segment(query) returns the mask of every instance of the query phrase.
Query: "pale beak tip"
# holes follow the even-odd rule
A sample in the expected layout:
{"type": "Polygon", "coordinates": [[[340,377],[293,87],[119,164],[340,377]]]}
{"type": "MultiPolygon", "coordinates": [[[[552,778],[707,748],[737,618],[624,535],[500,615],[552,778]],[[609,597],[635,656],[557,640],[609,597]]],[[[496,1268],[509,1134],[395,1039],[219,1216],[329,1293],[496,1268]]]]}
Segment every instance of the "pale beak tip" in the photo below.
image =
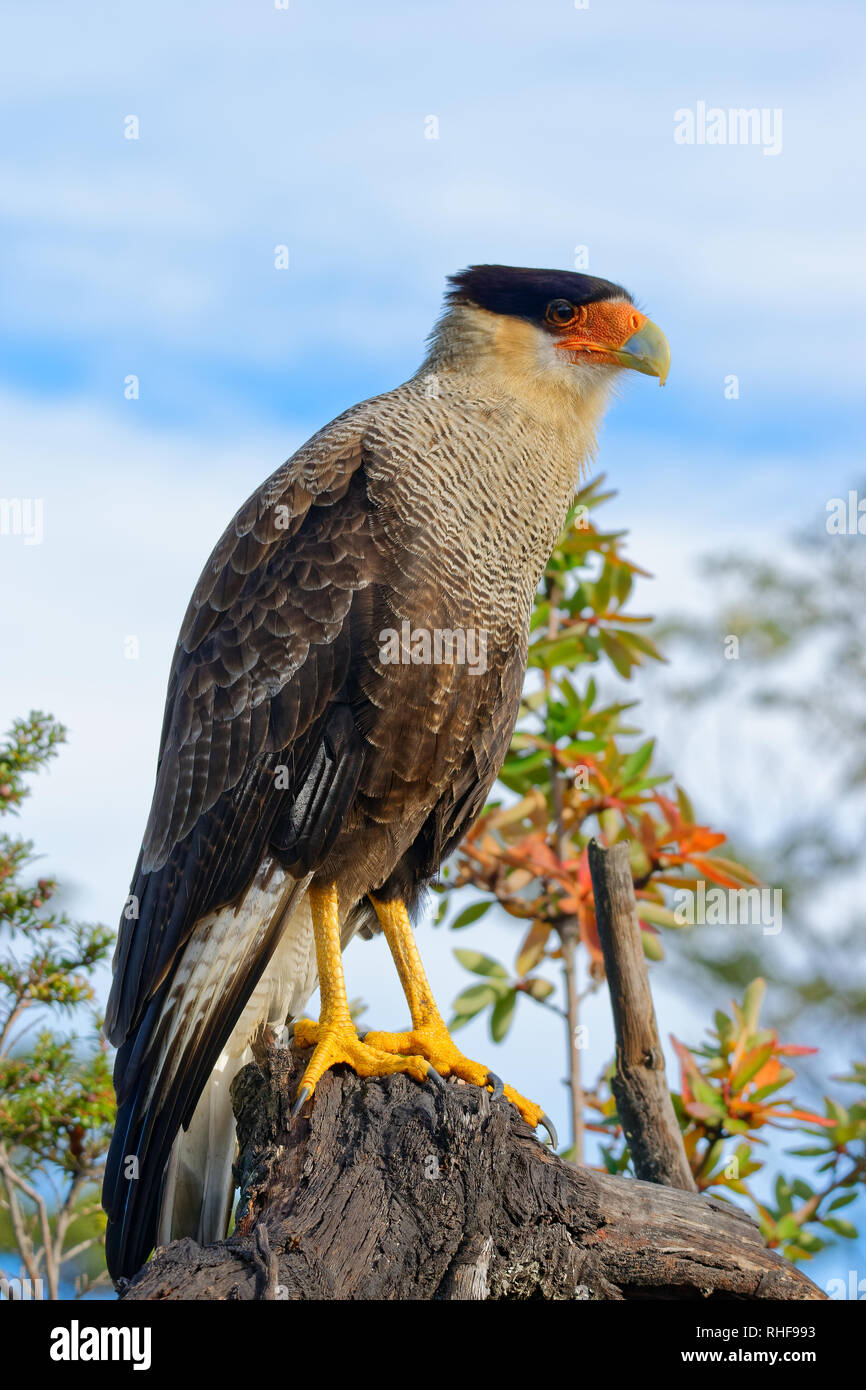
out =
{"type": "Polygon", "coordinates": [[[661,386],[665,384],[670,369],[670,351],[668,343],[663,333],[652,321],[646,320],[642,327],[623,346],[617,356],[622,365],[646,374],[657,375],[661,386]]]}

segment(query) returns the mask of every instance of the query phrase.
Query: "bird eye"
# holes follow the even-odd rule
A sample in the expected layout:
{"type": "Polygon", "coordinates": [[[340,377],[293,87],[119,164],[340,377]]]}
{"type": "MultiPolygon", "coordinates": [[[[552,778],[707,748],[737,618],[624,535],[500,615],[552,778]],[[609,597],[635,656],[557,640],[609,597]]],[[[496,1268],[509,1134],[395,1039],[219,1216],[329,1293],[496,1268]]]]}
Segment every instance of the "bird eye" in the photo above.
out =
{"type": "Polygon", "coordinates": [[[547,306],[545,317],[548,323],[557,326],[563,326],[568,324],[575,318],[575,308],[572,303],[564,299],[556,299],[547,306]]]}

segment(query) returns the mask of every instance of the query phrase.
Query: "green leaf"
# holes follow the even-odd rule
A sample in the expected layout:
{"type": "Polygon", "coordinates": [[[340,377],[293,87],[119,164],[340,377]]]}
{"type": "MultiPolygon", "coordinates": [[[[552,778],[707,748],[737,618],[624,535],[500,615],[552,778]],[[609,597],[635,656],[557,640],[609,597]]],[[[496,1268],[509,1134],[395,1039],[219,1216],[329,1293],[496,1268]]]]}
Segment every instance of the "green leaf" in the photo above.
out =
{"type": "Polygon", "coordinates": [[[730,1116],[726,1116],[724,1123],[726,1131],[732,1135],[739,1135],[748,1136],[750,1132],[749,1124],[745,1120],[734,1119],[730,1116]]]}
{"type": "Polygon", "coordinates": [[[653,933],[645,930],[641,930],[641,936],[643,952],[646,958],[653,961],[660,961],[664,959],[664,949],[658,937],[653,933]]]}
{"type": "Polygon", "coordinates": [[[831,1230],[836,1234],[845,1238],[852,1239],[856,1239],[858,1235],[857,1229],[850,1221],[832,1217],[824,1217],[821,1224],[825,1227],[831,1230]]]}
{"type": "Polygon", "coordinates": [[[516,1003],[516,991],[512,988],[498,1000],[492,1011],[490,1019],[490,1030],[492,1038],[496,1042],[502,1041],[508,1032],[512,1022],[516,1003]]]}
{"type": "Polygon", "coordinates": [[[626,631],[620,633],[621,638],[627,645],[632,647],[641,653],[661,662],[666,660],[652,641],[641,634],[630,628],[626,631]]]}
{"type": "Polygon", "coordinates": [[[612,589],[620,607],[624,604],[630,594],[633,582],[633,575],[626,565],[618,565],[613,572],[612,589]]]}
{"type": "Polygon", "coordinates": [[[652,758],[655,740],[650,739],[626,758],[621,773],[621,781],[624,786],[632,781],[642,770],[652,758]]]}
{"type": "Polygon", "coordinates": [[[658,926],[681,929],[683,924],[677,921],[673,910],[651,901],[638,898],[637,903],[638,915],[640,919],[658,926]]]}
{"type": "Polygon", "coordinates": [[[692,804],[686,793],[681,787],[677,786],[676,791],[679,812],[681,818],[685,824],[694,825],[696,821],[695,814],[692,804]]]}
{"type": "Polygon", "coordinates": [[[831,1202],[827,1210],[831,1212],[842,1208],[857,1200],[859,1193],[855,1191],[838,1197],[831,1202]]]}
{"type": "Polygon", "coordinates": [[[457,1015],[465,1019],[470,1019],[486,1007],[495,1003],[499,996],[499,992],[491,983],[472,985],[462,992],[455,1000],[453,1006],[457,1015]]]}
{"type": "Polygon", "coordinates": [[[766,985],[762,978],[756,978],[746,989],[743,1001],[743,1013],[745,1021],[751,1030],[756,1029],[766,985]]]}
{"type": "Polygon", "coordinates": [[[526,983],[524,991],[537,1001],[541,1002],[548,998],[554,991],[555,987],[551,982],[540,977],[534,977],[526,983]]]}
{"type": "Polygon", "coordinates": [[[725,1108],[722,1096],[706,1081],[702,1077],[693,1076],[689,1078],[692,1090],[697,1100],[709,1106],[720,1115],[725,1115],[725,1108]]]}
{"type": "Polygon", "coordinates": [[[610,566],[605,564],[598,580],[593,587],[593,609],[598,614],[604,614],[607,610],[610,598],[612,576],[610,566]]]}
{"type": "Polygon", "coordinates": [[[454,955],[465,968],[475,974],[503,979],[508,979],[508,972],[500,963],[476,950],[458,948],[454,950],[454,955]]]}
{"type": "Polygon", "coordinates": [[[609,632],[603,629],[598,634],[601,646],[619,674],[627,680],[630,676],[633,664],[633,659],[625,646],[614,636],[609,632]]]}
{"type": "Polygon", "coordinates": [[[493,904],[489,901],[476,903],[465,909],[451,922],[450,927],[453,930],[461,929],[480,919],[489,909],[493,904]]]}

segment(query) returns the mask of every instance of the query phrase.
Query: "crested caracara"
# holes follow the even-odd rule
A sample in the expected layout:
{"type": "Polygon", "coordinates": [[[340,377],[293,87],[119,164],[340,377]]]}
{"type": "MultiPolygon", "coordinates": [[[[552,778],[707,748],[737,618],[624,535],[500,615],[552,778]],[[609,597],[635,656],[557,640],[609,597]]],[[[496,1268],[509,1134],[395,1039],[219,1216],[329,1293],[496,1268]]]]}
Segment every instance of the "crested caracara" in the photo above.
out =
{"type": "MultiPolygon", "coordinates": [[[[564,520],[615,380],[624,367],[665,378],[670,356],[665,338],[618,285],[583,274],[479,265],[453,276],[426,360],[406,384],[347,410],[297,451],[240,508],[204,568],[184,618],[170,673],[153,801],[117,943],[105,1031],[115,1045],[118,1115],[104,1182],[109,1270],[117,1278],[134,1274],[155,1245],[184,1234],[206,1243],[223,1237],[230,1212],[235,1135],[228,1088],[258,1027],[295,1023],[295,1043],[314,1049],[297,1095],[302,1105],[326,1070],[342,1061],[362,1075],[454,1076],[499,1091],[501,1083],[454,1046],[430,991],[409,921],[420,894],[480,812],[508,749],[524,678],[532,599],[564,520]],[[347,1004],[341,954],[355,933],[385,933],[412,1014],[410,1032],[357,1034],[347,1004]],[[430,661],[415,659],[417,634],[446,634],[430,661]],[[318,1023],[299,1017],[318,983],[322,998],[318,1023]],[[397,660],[388,634],[401,634],[397,660]]],[[[506,1087],[505,1093],[533,1127],[544,1120],[538,1106],[506,1087]]]]}

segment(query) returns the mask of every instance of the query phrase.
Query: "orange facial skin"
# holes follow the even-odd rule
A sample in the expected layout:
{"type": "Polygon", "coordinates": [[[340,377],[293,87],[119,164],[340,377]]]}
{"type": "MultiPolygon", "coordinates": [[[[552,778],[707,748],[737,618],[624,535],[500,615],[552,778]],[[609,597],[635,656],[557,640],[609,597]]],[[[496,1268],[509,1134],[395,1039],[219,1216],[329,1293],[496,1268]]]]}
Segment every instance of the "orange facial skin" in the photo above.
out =
{"type": "Polygon", "coordinates": [[[623,301],[601,301],[578,307],[573,320],[562,326],[552,325],[555,335],[557,349],[576,354],[592,354],[594,360],[617,366],[617,359],[611,355],[621,349],[629,339],[647,323],[648,319],[631,304],[623,301]]]}

